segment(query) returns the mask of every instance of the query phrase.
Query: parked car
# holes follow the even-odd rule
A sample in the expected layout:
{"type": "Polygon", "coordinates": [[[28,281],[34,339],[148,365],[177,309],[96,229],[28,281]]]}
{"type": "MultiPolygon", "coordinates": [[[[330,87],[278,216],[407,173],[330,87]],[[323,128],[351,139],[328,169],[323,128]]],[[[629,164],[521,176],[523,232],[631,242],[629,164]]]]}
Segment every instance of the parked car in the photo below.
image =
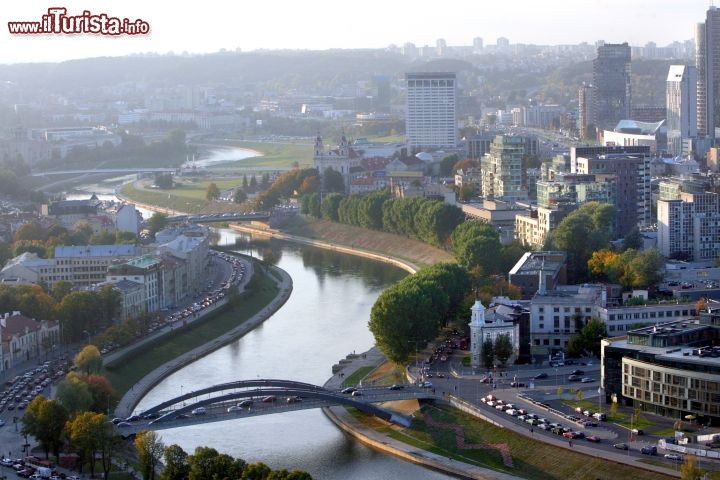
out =
{"type": "Polygon", "coordinates": [[[390,390],[400,390],[404,388],[404,386],[399,384],[394,384],[387,388],[390,390]]]}
{"type": "Polygon", "coordinates": [[[194,415],[203,415],[207,413],[207,411],[205,407],[198,407],[194,409],[190,412],[194,415]]]}
{"type": "Polygon", "coordinates": [[[342,390],[341,389],[341,393],[346,394],[351,394],[355,391],[358,390],[354,387],[347,387],[342,390]]]}
{"type": "Polygon", "coordinates": [[[544,372],[541,372],[537,374],[532,378],[537,379],[544,379],[548,377],[548,374],[544,372]]]}
{"type": "Polygon", "coordinates": [[[236,405],[234,405],[227,408],[227,413],[238,413],[242,411],[242,408],[236,405]]]}

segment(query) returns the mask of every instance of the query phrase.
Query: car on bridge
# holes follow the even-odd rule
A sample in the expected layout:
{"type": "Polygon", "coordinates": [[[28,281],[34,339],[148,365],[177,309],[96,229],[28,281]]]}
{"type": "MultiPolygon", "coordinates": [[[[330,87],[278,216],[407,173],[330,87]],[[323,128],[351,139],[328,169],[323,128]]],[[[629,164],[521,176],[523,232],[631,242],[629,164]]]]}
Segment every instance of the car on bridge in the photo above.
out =
{"type": "Polygon", "coordinates": [[[203,415],[207,413],[207,411],[205,407],[197,407],[191,411],[192,414],[197,416],[198,415],[203,415]]]}

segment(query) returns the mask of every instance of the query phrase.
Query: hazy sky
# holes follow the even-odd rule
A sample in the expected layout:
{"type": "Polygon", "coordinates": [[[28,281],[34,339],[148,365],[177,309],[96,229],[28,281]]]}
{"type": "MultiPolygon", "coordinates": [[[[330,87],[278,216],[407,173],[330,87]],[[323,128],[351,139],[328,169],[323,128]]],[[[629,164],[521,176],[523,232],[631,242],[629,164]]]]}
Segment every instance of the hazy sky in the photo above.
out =
{"type": "Polygon", "coordinates": [[[511,43],[560,44],[593,43],[598,40],[614,43],[628,42],[632,45],[644,45],[651,40],[660,46],[693,38],[695,23],[704,21],[706,11],[711,2],[707,0],[468,0],[447,0],[443,2],[424,0],[254,0],[156,1],[54,0],[50,1],[27,0],[0,2],[3,30],[0,63],[50,61],[151,52],[202,53],[229,50],[281,49],[379,48],[411,42],[418,46],[434,45],[437,39],[444,38],[449,45],[470,45],[474,37],[481,37],[486,45],[495,43],[498,37],[507,37],[511,43]],[[124,18],[147,21],[151,32],[147,35],[52,34],[34,35],[14,35],[9,33],[7,22],[29,21],[40,22],[50,7],[65,7],[68,15],[78,16],[87,10],[92,15],[124,18]]]}

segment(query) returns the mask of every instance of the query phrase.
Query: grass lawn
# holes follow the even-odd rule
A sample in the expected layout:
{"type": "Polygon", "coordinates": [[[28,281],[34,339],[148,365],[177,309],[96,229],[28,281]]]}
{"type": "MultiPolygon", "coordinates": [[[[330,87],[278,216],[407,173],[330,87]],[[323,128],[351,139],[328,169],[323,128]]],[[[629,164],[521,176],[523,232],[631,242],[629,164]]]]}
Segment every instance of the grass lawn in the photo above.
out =
{"type": "Polygon", "coordinates": [[[178,330],[170,337],[164,337],[159,341],[142,349],[133,352],[112,368],[105,369],[103,373],[111,381],[120,397],[143,377],[159,366],[197,347],[210,342],[249,319],[273,300],[278,292],[276,284],[270,277],[264,274],[262,268],[256,268],[255,273],[247,288],[246,295],[241,296],[237,304],[229,308],[224,312],[195,324],[186,329],[178,330]]]}
{"type": "Polygon", "coordinates": [[[421,411],[416,412],[411,429],[384,425],[376,419],[353,412],[364,424],[388,433],[398,440],[438,454],[471,464],[482,466],[528,479],[587,479],[614,480],[621,478],[661,480],[668,477],[628,466],[593,458],[509,432],[447,406],[424,406],[421,411]],[[506,465],[508,457],[512,466],[506,465]],[[503,457],[503,449],[509,454],[503,457]]]}
{"type": "Polygon", "coordinates": [[[233,141],[231,146],[255,150],[261,153],[261,156],[253,157],[222,165],[229,167],[286,167],[294,165],[296,162],[301,167],[311,167],[313,164],[313,143],[310,141],[303,143],[299,141],[292,143],[272,143],[248,141],[233,141]]]}

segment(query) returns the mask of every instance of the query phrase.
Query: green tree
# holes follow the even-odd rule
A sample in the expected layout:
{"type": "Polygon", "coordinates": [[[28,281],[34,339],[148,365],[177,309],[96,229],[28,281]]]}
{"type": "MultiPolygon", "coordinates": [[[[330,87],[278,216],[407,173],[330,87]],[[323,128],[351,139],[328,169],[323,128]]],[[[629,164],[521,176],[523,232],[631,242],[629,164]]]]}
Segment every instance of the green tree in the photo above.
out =
{"type": "Polygon", "coordinates": [[[643,246],[643,239],[641,235],[638,227],[636,226],[627,234],[623,240],[623,245],[622,249],[625,250],[632,249],[637,250],[641,250],[643,246]]]}
{"type": "Polygon", "coordinates": [[[495,341],[494,348],[494,352],[495,356],[504,368],[509,358],[512,356],[514,350],[509,334],[502,334],[497,336],[495,341]]]}
{"type": "Polygon", "coordinates": [[[320,207],[320,212],[323,219],[335,222],[339,221],[338,211],[340,203],[343,199],[343,195],[339,193],[331,193],[326,195],[322,200],[320,207]]]}
{"type": "Polygon", "coordinates": [[[72,414],[85,411],[89,411],[93,403],[93,399],[88,386],[75,372],[69,372],[58,384],[56,394],[56,400],[72,414]]]}
{"type": "Polygon", "coordinates": [[[234,458],[226,454],[221,454],[213,448],[205,447],[197,447],[194,454],[188,456],[188,463],[190,467],[188,480],[207,480],[240,478],[242,474],[245,464],[243,460],[234,458]]]}
{"type": "Polygon", "coordinates": [[[446,177],[451,176],[455,174],[453,168],[460,158],[455,154],[450,154],[443,157],[440,163],[439,170],[439,175],[442,177],[446,177]]]}
{"type": "Polygon", "coordinates": [[[483,366],[488,369],[494,367],[495,353],[493,342],[491,338],[486,338],[482,345],[482,356],[483,366]]]}
{"type": "Polygon", "coordinates": [[[477,220],[471,220],[458,225],[451,234],[453,253],[460,264],[468,268],[480,266],[486,275],[498,274],[502,249],[498,231],[493,227],[485,222],[477,220]]]}
{"type": "Polygon", "coordinates": [[[54,283],[52,289],[51,295],[56,302],[60,302],[64,297],[72,291],[74,287],[72,283],[68,281],[64,280],[59,281],[54,283]]]}
{"type": "Polygon", "coordinates": [[[154,184],[158,186],[159,188],[164,189],[170,189],[174,187],[173,177],[171,173],[159,173],[155,175],[154,184]]]}
{"type": "Polygon", "coordinates": [[[149,231],[151,236],[154,236],[158,232],[162,230],[167,226],[168,222],[167,215],[159,212],[154,212],[150,217],[147,222],[147,227],[149,231]]]}
{"type": "Polygon", "coordinates": [[[334,192],[344,194],[346,190],[345,187],[345,181],[342,174],[328,167],[323,173],[322,178],[322,188],[323,192],[328,193],[334,192]]]}
{"type": "Polygon", "coordinates": [[[265,464],[261,462],[246,465],[241,476],[241,480],[255,480],[259,479],[266,480],[273,471],[265,464]]]}
{"type": "Polygon", "coordinates": [[[23,426],[21,432],[24,435],[31,435],[37,440],[44,452],[47,459],[51,451],[57,458],[64,444],[64,433],[65,425],[69,417],[68,412],[61,404],[56,401],[46,399],[43,395],[39,395],[29,403],[21,420],[23,426]]]}
{"type": "Polygon", "coordinates": [[[136,436],[134,442],[140,469],[144,480],[154,480],[156,475],[156,471],[161,462],[165,448],[158,434],[153,431],[141,431],[136,436]]]}
{"type": "Polygon", "coordinates": [[[567,252],[568,258],[568,277],[570,282],[577,282],[584,281],[588,276],[588,261],[591,257],[593,252],[608,247],[614,228],[615,209],[612,205],[590,202],[583,205],[577,210],[563,219],[547,238],[547,249],[553,249],[567,252]]]}
{"type": "Polygon", "coordinates": [[[247,200],[247,195],[243,189],[238,188],[234,190],[233,195],[233,203],[237,204],[241,204],[247,200]]]}
{"type": "Polygon", "coordinates": [[[214,201],[218,199],[221,193],[216,183],[212,182],[208,185],[208,186],[206,190],[206,199],[209,201],[214,201]]]}
{"type": "MultiPolygon", "coordinates": [[[[180,447],[176,443],[165,448],[164,453],[164,468],[161,475],[161,480],[186,480],[189,476],[190,470],[190,466],[188,463],[188,454],[180,447]]],[[[262,477],[254,477],[258,479],[262,477]]]]}

